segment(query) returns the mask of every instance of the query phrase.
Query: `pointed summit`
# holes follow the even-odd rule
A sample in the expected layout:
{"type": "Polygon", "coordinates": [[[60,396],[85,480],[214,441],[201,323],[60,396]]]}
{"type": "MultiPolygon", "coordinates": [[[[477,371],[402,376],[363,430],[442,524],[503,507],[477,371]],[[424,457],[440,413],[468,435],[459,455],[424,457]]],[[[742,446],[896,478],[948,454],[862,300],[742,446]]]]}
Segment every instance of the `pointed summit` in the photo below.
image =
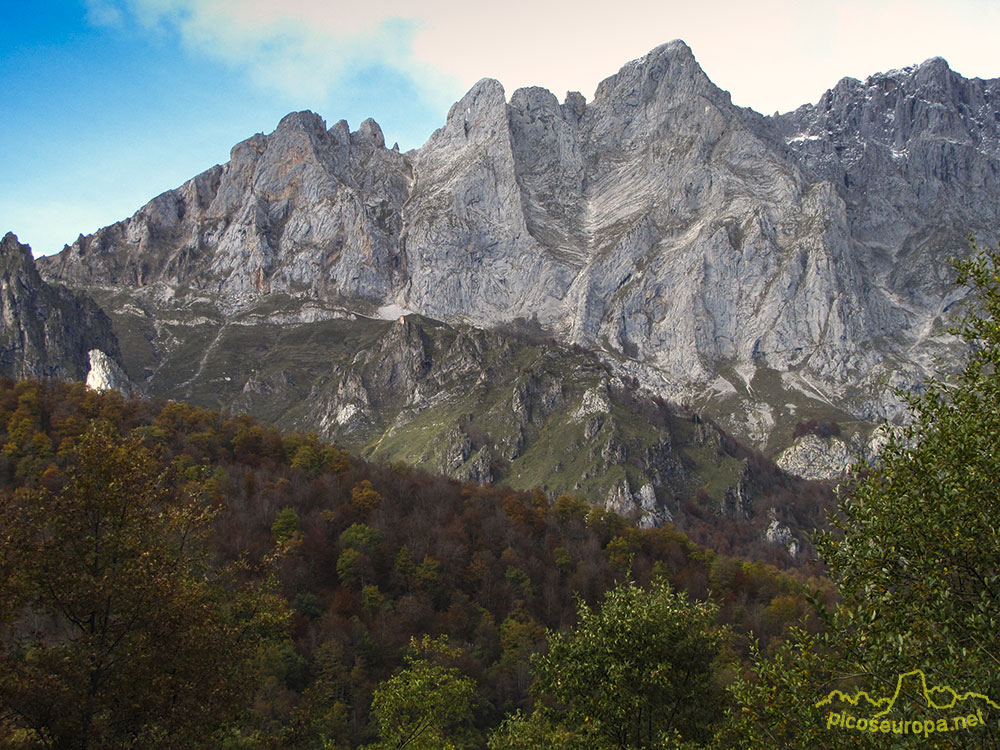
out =
{"type": "Polygon", "coordinates": [[[20,275],[27,274],[32,285],[42,283],[35,266],[33,256],[29,245],[20,243],[16,235],[12,232],[7,232],[0,242],[0,271],[3,275],[4,280],[9,281],[13,274],[20,275]]]}
{"type": "Polygon", "coordinates": [[[322,131],[326,130],[325,122],[321,116],[309,110],[288,113],[278,123],[275,133],[287,131],[299,130],[309,132],[322,131]]]}
{"type": "Polygon", "coordinates": [[[0,241],[0,252],[4,255],[15,253],[31,255],[30,247],[19,242],[18,238],[13,232],[8,231],[0,241]]]}
{"type": "Polygon", "coordinates": [[[434,133],[424,147],[432,149],[446,143],[460,145],[465,142],[493,138],[507,129],[507,107],[505,91],[501,83],[494,78],[482,78],[457,102],[450,108],[445,126],[434,133]]]}
{"type": "Polygon", "coordinates": [[[372,118],[368,118],[359,125],[359,130],[351,134],[351,139],[352,143],[364,143],[372,145],[377,148],[385,148],[385,142],[383,132],[377,122],[372,118]]]}
{"type": "Polygon", "coordinates": [[[946,59],[940,56],[934,56],[926,60],[918,66],[918,69],[925,70],[929,72],[933,72],[952,71],[946,59]]]}
{"type": "Polygon", "coordinates": [[[951,90],[959,78],[952,70],[944,58],[938,56],[930,58],[919,65],[913,73],[914,83],[919,87],[927,87],[939,89],[943,92],[947,92],[945,95],[950,97],[951,90]]]}
{"type": "Polygon", "coordinates": [[[483,78],[473,85],[465,95],[451,107],[447,120],[449,127],[454,122],[467,122],[474,121],[504,108],[506,104],[505,90],[498,80],[490,78],[483,78]]]}
{"type": "Polygon", "coordinates": [[[672,94],[676,89],[687,88],[700,89],[707,86],[717,90],[704,73],[687,44],[680,40],[674,40],[656,47],[643,57],[631,61],[622,67],[618,73],[602,81],[597,88],[593,102],[602,103],[622,97],[628,103],[636,104],[643,101],[672,94]]]}

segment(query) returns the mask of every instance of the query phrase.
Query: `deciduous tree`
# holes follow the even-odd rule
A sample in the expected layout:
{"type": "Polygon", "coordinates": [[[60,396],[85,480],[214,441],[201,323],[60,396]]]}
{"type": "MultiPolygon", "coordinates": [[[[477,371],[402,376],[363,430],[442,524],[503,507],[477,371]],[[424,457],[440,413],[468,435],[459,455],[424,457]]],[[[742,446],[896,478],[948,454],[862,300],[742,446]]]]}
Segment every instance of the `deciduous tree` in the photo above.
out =
{"type": "Polygon", "coordinates": [[[375,692],[371,709],[371,714],[381,739],[368,750],[401,750],[406,747],[415,750],[447,750],[467,746],[456,738],[460,725],[471,719],[472,702],[475,692],[475,680],[460,674],[457,668],[436,663],[435,660],[453,658],[458,654],[448,646],[445,639],[433,639],[426,636],[421,640],[414,639],[411,643],[411,652],[406,659],[406,666],[378,687],[375,692]]]}
{"type": "Polygon", "coordinates": [[[108,426],[91,428],[72,451],[63,488],[23,491],[0,498],[0,527],[3,537],[0,565],[0,746],[63,748],[163,748],[203,746],[216,729],[234,717],[247,704],[255,684],[252,658],[268,626],[280,624],[282,608],[276,602],[246,589],[223,585],[204,560],[201,543],[212,514],[194,493],[182,489],[137,438],[121,438],[108,426]]]}
{"type": "Polygon", "coordinates": [[[535,659],[536,682],[533,689],[537,700],[553,699],[566,727],[580,729],[592,725],[611,747],[626,748],[656,747],[674,736],[689,740],[704,740],[721,714],[722,698],[716,677],[716,662],[727,633],[716,621],[717,606],[707,602],[692,602],[660,578],[646,591],[629,580],[609,592],[599,609],[592,610],[581,602],[576,628],[568,633],[555,633],[550,636],[548,653],[535,659]]]}

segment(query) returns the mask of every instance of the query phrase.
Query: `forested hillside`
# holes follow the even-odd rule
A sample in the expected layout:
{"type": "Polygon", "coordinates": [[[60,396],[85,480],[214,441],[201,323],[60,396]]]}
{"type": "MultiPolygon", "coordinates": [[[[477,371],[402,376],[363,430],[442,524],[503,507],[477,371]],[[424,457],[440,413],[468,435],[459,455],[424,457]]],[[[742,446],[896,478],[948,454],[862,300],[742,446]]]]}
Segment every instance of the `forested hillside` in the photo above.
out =
{"type": "Polygon", "coordinates": [[[996,471],[1000,425],[1000,251],[957,263],[960,280],[973,286],[975,303],[957,330],[974,351],[956,378],[929,382],[924,395],[910,398],[913,419],[842,495],[833,528],[818,537],[831,580],[734,560],[699,546],[671,526],[642,529],[577,497],[460,482],[399,466],[370,464],[310,435],[284,434],[251,419],[175,403],[153,403],[55,381],[0,381],[0,530],[0,745],[12,748],[404,748],[754,748],[941,747],[996,747],[998,573],[996,471]]]}
{"type": "MultiPolygon", "coordinates": [[[[252,608],[229,604],[222,622],[243,623],[259,635],[234,650],[233,659],[248,659],[251,666],[238,670],[242,684],[257,679],[244,707],[207,716],[217,747],[349,747],[373,741],[378,731],[370,716],[373,694],[400,668],[413,638],[429,637],[407,664],[438,664],[474,682],[474,696],[461,727],[474,747],[513,710],[531,711],[531,654],[545,651],[552,634],[577,624],[579,606],[599,604],[610,588],[630,580],[644,587],[654,579],[707,603],[711,627],[732,626],[712,667],[713,679],[725,681],[725,665],[746,655],[751,630],[766,643],[781,637],[806,610],[806,585],[770,567],[727,558],[694,544],[670,526],[640,530],[621,517],[570,495],[554,497],[432,476],[407,467],[372,465],[310,435],[286,435],[244,416],[230,416],[181,404],[133,400],[56,381],[0,381],[0,475],[6,542],[0,584],[19,595],[1,610],[4,678],[2,722],[12,747],[54,747],[41,727],[58,706],[46,702],[48,714],[32,710],[43,689],[74,706],[86,681],[78,674],[42,675],[23,666],[53,649],[86,650],[90,635],[46,596],[48,568],[32,578],[14,565],[26,551],[57,548],[50,541],[70,524],[60,514],[91,517],[96,511],[79,498],[97,465],[110,487],[147,472],[154,513],[141,523],[152,529],[170,508],[188,509],[178,517],[207,519],[203,556],[186,568],[188,579],[213,587],[211,601],[256,601],[252,608]],[[262,606],[273,615],[261,625],[262,606]]],[[[83,522],[67,548],[80,555],[78,568],[64,559],[60,584],[72,592],[89,585],[87,543],[99,544],[83,522]]],[[[178,527],[166,525],[160,535],[148,530],[150,549],[176,538],[178,527]]],[[[120,739],[90,746],[133,747],[135,736],[124,721],[120,739]]],[[[135,511],[125,491],[120,510],[103,506],[109,519],[135,511]]],[[[113,705],[124,698],[108,689],[85,694],[113,705]]],[[[142,587],[141,578],[125,577],[109,586],[142,587]]],[[[142,654],[112,651],[113,659],[128,662],[142,654]]],[[[723,700],[706,717],[709,724],[722,716],[723,700]]],[[[118,689],[142,692],[147,686],[124,683],[118,689]]]]}

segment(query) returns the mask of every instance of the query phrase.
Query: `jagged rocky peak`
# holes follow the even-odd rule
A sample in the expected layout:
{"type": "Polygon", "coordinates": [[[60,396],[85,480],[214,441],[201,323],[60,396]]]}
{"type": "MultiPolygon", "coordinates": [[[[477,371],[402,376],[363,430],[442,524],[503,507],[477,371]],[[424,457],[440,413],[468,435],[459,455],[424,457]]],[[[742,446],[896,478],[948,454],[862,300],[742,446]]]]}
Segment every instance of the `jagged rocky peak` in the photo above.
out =
{"type": "Polygon", "coordinates": [[[586,99],[579,91],[569,91],[566,95],[562,108],[569,115],[571,114],[578,121],[583,116],[586,110],[586,99]]]}
{"type": "Polygon", "coordinates": [[[380,126],[374,119],[368,118],[361,123],[357,131],[351,131],[346,120],[341,119],[328,129],[325,121],[319,114],[306,110],[288,114],[280,120],[275,130],[270,135],[258,134],[243,142],[251,146],[251,151],[261,152],[260,146],[281,146],[287,143],[289,139],[305,136],[318,149],[317,158],[323,158],[325,151],[334,151],[351,146],[367,147],[369,150],[385,148],[385,140],[380,126]]]}
{"type": "Polygon", "coordinates": [[[845,78],[815,103],[773,119],[797,161],[813,179],[828,181],[844,199],[852,235],[867,246],[890,249],[894,263],[889,280],[898,295],[908,299],[909,308],[941,307],[950,283],[942,258],[965,251],[964,237],[973,232],[982,241],[992,242],[1000,219],[1000,80],[966,79],[951,70],[942,58],[932,58],[924,63],[870,76],[864,82],[845,78]]]}
{"type": "Polygon", "coordinates": [[[680,90],[692,90],[701,93],[722,93],[728,100],[728,95],[717,88],[706,76],[687,44],[680,40],[674,40],[657,47],[644,56],[626,64],[615,74],[603,80],[595,91],[594,103],[610,105],[616,108],[634,107],[654,99],[671,97],[680,90]]]}
{"type": "Polygon", "coordinates": [[[306,110],[286,114],[279,122],[272,136],[278,136],[283,133],[297,131],[319,136],[326,133],[326,124],[324,119],[314,112],[306,110]]]}
{"type": "Polygon", "coordinates": [[[946,59],[940,56],[935,56],[926,60],[918,66],[916,66],[915,75],[918,84],[930,82],[936,84],[944,82],[950,83],[954,81],[957,76],[951,69],[946,59]]]}
{"type": "Polygon", "coordinates": [[[562,116],[562,109],[555,95],[546,88],[534,86],[518,88],[511,97],[510,105],[513,109],[537,113],[543,117],[554,115],[562,116]]]}
{"type": "Polygon", "coordinates": [[[12,232],[7,232],[0,241],[0,277],[5,295],[10,294],[24,293],[33,294],[45,284],[37,272],[30,246],[20,243],[16,235],[12,232]]]}
{"type": "Polygon", "coordinates": [[[356,297],[380,300],[397,282],[401,206],[407,196],[412,173],[408,157],[386,148],[382,132],[375,120],[366,120],[354,134],[342,120],[328,130],[322,117],[306,110],[286,115],[270,135],[256,134],[233,147],[229,163],[212,168],[187,183],[154,199],[131,218],[82,239],[61,253],[40,263],[47,275],[56,279],[141,286],[159,281],[238,295],[273,292],[312,293],[325,298],[356,297]]]}
{"type": "Polygon", "coordinates": [[[350,142],[350,130],[348,122],[343,118],[328,129],[328,133],[334,141],[341,145],[348,145],[350,142]]]}
{"type": "Polygon", "coordinates": [[[572,110],[560,105],[555,95],[545,88],[537,87],[529,87],[516,90],[510,100],[509,117],[517,175],[523,183],[528,174],[540,168],[547,170],[556,169],[556,175],[550,175],[550,179],[563,179],[567,177],[564,173],[568,164],[574,169],[579,167],[579,116],[572,110]]]}
{"type": "Polygon", "coordinates": [[[504,88],[500,82],[491,78],[482,78],[449,110],[445,126],[435,131],[420,152],[442,146],[461,147],[462,142],[487,140],[496,136],[506,121],[506,97],[504,88]]]}
{"type": "MultiPolygon", "coordinates": [[[[994,157],[1000,155],[996,137],[1000,123],[996,111],[1000,103],[1000,87],[997,80],[966,79],[952,70],[942,57],[934,57],[921,64],[872,75],[863,82],[855,78],[845,78],[823,95],[817,104],[807,104],[794,111],[775,118],[779,128],[799,146],[855,138],[868,142],[876,141],[901,149],[916,138],[939,137],[980,148],[994,157]]],[[[906,156],[900,150],[898,157],[906,156]]]]}
{"type": "Polygon", "coordinates": [[[20,243],[16,235],[12,232],[7,232],[0,241],[0,277],[5,285],[16,281],[20,275],[27,274],[30,284],[35,278],[39,280],[30,246],[20,243]]]}
{"type": "Polygon", "coordinates": [[[367,144],[380,149],[385,147],[385,142],[383,133],[377,122],[373,118],[368,118],[362,122],[357,132],[351,134],[351,140],[352,144],[367,144]]]}
{"type": "Polygon", "coordinates": [[[4,259],[18,257],[31,257],[30,246],[21,244],[14,233],[8,231],[0,241],[0,254],[4,259]]]}
{"type": "Polygon", "coordinates": [[[90,368],[89,350],[100,349],[120,366],[119,346],[109,319],[87,295],[47,283],[39,276],[29,245],[21,244],[13,233],[7,232],[0,243],[0,375],[14,378],[37,377],[55,377],[76,380],[84,380],[90,368]]]}

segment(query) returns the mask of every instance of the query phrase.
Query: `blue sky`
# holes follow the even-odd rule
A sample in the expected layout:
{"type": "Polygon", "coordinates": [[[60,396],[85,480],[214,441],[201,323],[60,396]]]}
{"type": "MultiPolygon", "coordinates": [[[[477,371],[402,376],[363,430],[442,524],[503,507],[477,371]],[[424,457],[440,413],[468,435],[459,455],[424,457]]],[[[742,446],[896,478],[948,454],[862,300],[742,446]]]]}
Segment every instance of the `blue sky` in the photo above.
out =
{"type": "Polygon", "coordinates": [[[16,3],[7,0],[0,8],[0,70],[4,105],[0,123],[0,233],[11,229],[38,254],[53,252],[77,237],[130,215],[152,197],[227,159],[231,146],[256,132],[270,132],[286,112],[311,108],[331,123],[344,117],[353,128],[370,115],[380,123],[389,144],[397,140],[403,150],[419,146],[444,121],[449,106],[482,76],[498,77],[509,95],[521,85],[545,85],[561,98],[567,90],[581,90],[589,99],[598,81],[665,40],[685,38],[713,82],[732,93],[735,103],[768,113],[815,100],[845,74],[858,77],[942,55],[964,76],[1000,77],[1000,57],[994,52],[1000,26],[1000,4],[992,0],[908,1],[858,0],[821,4],[774,0],[701,4],[663,0],[625,3],[516,0],[478,7],[455,0],[383,0],[375,6],[320,0],[73,0],[16,3]]]}

